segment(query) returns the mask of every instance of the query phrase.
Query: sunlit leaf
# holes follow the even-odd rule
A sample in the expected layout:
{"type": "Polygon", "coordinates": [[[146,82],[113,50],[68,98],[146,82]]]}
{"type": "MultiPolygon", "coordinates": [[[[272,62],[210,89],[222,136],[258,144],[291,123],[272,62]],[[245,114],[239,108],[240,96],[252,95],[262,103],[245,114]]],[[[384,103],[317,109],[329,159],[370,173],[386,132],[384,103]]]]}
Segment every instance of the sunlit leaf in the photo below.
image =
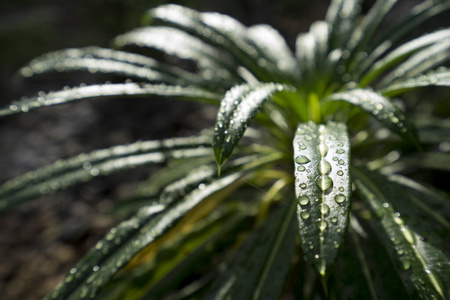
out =
{"type": "Polygon", "coordinates": [[[327,99],[329,101],[345,101],[359,107],[376,118],[380,122],[399,135],[406,140],[414,143],[418,145],[416,134],[416,131],[413,125],[401,110],[397,107],[393,105],[389,99],[369,89],[355,89],[345,92],[341,92],[330,95],[327,99]]]}
{"type": "Polygon", "coordinates": [[[220,167],[232,153],[235,147],[243,135],[249,124],[263,104],[271,97],[273,93],[279,92],[285,90],[291,90],[292,88],[279,84],[267,83],[269,84],[243,85],[232,88],[225,96],[221,103],[217,117],[213,141],[213,147],[216,160],[220,167]]]}
{"type": "Polygon", "coordinates": [[[162,84],[151,84],[125,83],[123,84],[108,84],[84,86],[71,88],[27,98],[25,97],[18,101],[14,101],[7,107],[0,109],[0,117],[26,112],[37,108],[67,103],[73,101],[87,99],[122,97],[134,97],[157,96],[191,98],[214,103],[218,103],[222,96],[220,94],[209,92],[199,88],[193,87],[188,87],[174,86],[162,84]]]}
{"type": "Polygon", "coordinates": [[[348,225],[351,194],[351,186],[349,170],[350,158],[350,146],[346,126],[341,123],[330,122],[326,125],[319,125],[311,122],[306,124],[300,124],[298,128],[293,142],[295,167],[295,188],[298,202],[297,211],[302,249],[307,260],[321,277],[327,276],[336,261],[340,247],[343,245],[348,225]]]}

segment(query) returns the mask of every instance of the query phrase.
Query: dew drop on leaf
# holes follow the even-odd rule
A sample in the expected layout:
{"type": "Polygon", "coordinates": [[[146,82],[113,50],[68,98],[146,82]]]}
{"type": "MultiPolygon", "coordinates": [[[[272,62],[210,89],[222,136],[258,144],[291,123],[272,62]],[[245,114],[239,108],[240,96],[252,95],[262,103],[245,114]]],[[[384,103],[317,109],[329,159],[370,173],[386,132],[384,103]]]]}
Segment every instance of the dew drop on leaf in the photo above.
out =
{"type": "Polygon", "coordinates": [[[305,183],[301,183],[303,184],[300,184],[300,188],[305,189],[306,189],[307,185],[305,183]]]}
{"type": "Polygon", "coordinates": [[[346,152],[342,149],[338,149],[336,152],[336,153],[341,154],[345,153],[346,152]]]}
{"type": "Polygon", "coordinates": [[[317,178],[316,183],[319,188],[323,191],[325,191],[332,187],[333,183],[332,179],[328,176],[326,175],[324,175],[317,178]]]}
{"type": "Polygon", "coordinates": [[[330,209],[328,205],[326,204],[322,204],[321,208],[320,209],[321,213],[324,214],[328,213],[330,209]]]}
{"type": "Polygon", "coordinates": [[[324,220],[323,220],[321,222],[320,220],[317,224],[317,226],[321,231],[322,229],[322,231],[326,229],[328,225],[328,222],[324,220]]]}
{"type": "Polygon", "coordinates": [[[338,219],[337,217],[333,217],[329,220],[333,223],[336,223],[338,219]]]}
{"type": "Polygon", "coordinates": [[[298,156],[297,156],[295,160],[297,162],[295,163],[301,164],[305,164],[310,162],[310,158],[309,160],[306,156],[300,155],[298,156]]]}
{"type": "Polygon", "coordinates": [[[328,146],[325,144],[320,144],[318,148],[319,148],[319,151],[322,157],[325,157],[327,155],[328,151],[328,146]]]}
{"type": "Polygon", "coordinates": [[[305,220],[309,218],[311,214],[309,214],[311,213],[307,211],[303,211],[300,213],[300,217],[305,220]]]}
{"type": "Polygon", "coordinates": [[[338,170],[340,171],[337,171],[337,173],[339,176],[343,176],[343,174],[344,174],[342,170],[338,170]]]}
{"type": "Polygon", "coordinates": [[[322,174],[329,174],[331,171],[331,166],[329,162],[325,160],[322,160],[318,165],[318,171],[322,174]]]}
{"type": "Polygon", "coordinates": [[[344,202],[346,200],[346,196],[342,194],[337,194],[334,198],[337,203],[340,204],[344,202]]]}
{"type": "Polygon", "coordinates": [[[306,170],[305,166],[300,166],[296,169],[301,172],[302,172],[306,170]]]}
{"type": "Polygon", "coordinates": [[[304,206],[309,204],[310,200],[308,196],[306,195],[302,195],[298,197],[298,201],[300,205],[304,206]]]}

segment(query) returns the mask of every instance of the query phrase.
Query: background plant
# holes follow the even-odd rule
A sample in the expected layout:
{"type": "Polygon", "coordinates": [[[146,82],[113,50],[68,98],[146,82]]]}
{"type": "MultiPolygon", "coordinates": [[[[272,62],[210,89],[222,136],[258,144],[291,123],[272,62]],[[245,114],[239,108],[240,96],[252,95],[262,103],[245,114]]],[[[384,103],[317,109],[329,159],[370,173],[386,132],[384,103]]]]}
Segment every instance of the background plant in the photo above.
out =
{"type": "Polygon", "coordinates": [[[358,16],[358,1],[333,1],[324,22],[315,22],[308,33],[299,35],[294,56],[276,31],[264,24],[247,28],[227,16],[211,13],[201,13],[178,6],[162,6],[149,12],[146,19],[164,24],[138,29],[115,38],[116,47],[147,47],[170,55],[166,62],[127,52],[93,47],[55,52],[36,59],[20,71],[25,76],[51,71],[86,70],[132,76],[139,82],[113,83],[65,89],[14,102],[0,112],[4,116],[45,106],[89,98],[160,95],[175,96],[220,104],[214,133],[206,132],[197,137],[144,142],[97,151],[61,161],[5,183],[1,188],[3,208],[103,175],[146,164],[170,161],[169,167],[152,178],[120,209],[135,215],[118,225],[86,255],[49,297],[60,299],[96,296],[103,286],[101,297],[120,298],[200,297],[277,298],[284,292],[307,298],[317,292],[336,298],[391,298],[408,294],[413,298],[444,298],[448,292],[448,201],[446,195],[426,185],[427,177],[414,181],[400,175],[422,168],[448,169],[448,143],[439,133],[448,133],[448,126],[429,112],[434,103],[418,103],[417,126],[421,137],[420,142],[412,122],[391,98],[417,87],[449,85],[448,70],[440,67],[449,57],[448,29],[439,30],[394,47],[408,31],[449,8],[447,1],[427,1],[415,8],[407,19],[375,40],[375,30],[396,1],[377,1],[365,17],[358,16]],[[258,130],[245,130],[254,118],[258,130]],[[179,64],[171,64],[173,55],[184,61],[179,64]],[[318,277],[302,262],[302,258],[309,262],[318,277]],[[227,261],[219,268],[215,267],[214,260],[227,261]],[[254,192],[255,187],[265,191],[264,195],[254,192]],[[299,235],[301,250],[295,247],[299,235]]]}

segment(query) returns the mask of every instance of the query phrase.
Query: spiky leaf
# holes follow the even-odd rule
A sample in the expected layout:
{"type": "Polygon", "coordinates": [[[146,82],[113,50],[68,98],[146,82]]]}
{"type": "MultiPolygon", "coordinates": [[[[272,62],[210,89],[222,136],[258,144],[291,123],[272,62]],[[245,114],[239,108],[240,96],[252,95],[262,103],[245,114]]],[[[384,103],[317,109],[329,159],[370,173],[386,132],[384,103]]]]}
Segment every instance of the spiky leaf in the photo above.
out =
{"type": "Polygon", "coordinates": [[[320,276],[326,277],[334,265],[340,248],[343,244],[348,225],[351,194],[351,186],[349,170],[350,158],[350,145],[346,126],[341,123],[330,122],[326,125],[319,125],[311,122],[299,125],[293,142],[295,167],[295,187],[298,203],[297,211],[302,248],[306,258],[320,276]]]}

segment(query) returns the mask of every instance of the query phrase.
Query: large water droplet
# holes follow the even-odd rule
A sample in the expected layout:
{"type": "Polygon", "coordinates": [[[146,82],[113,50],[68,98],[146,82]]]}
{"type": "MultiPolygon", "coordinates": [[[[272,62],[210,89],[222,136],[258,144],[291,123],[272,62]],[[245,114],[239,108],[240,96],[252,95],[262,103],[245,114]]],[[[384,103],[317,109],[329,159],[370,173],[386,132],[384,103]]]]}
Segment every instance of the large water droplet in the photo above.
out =
{"type": "Polygon", "coordinates": [[[344,174],[342,170],[338,170],[340,171],[337,171],[337,173],[339,176],[343,176],[343,174],[344,174]]]}
{"type": "Polygon", "coordinates": [[[327,155],[328,151],[328,146],[325,144],[320,144],[318,148],[319,148],[319,151],[322,157],[325,157],[327,155]]]}
{"type": "Polygon", "coordinates": [[[300,155],[296,157],[295,162],[299,164],[305,164],[310,162],[310,158],[309,160],[306,156],[302,155],[300,155]]]}
{"type": "Polygon", "coordinates": [[[322,204],[321,208],[320,209],[321,213],[324,214],[328,213],[330,209],[328,205],[326,204],[322,204]]]}
{"type": "Polygon", "coordinates": [[[331,171],[331,166],[329,162],[325,160],[321,160],[321,161],[318,165],[318,171],[322,174],[329,174],[331,171]]]}
{"type": "Polygon", "coordinates": [[[311,214],[309,214],[311,213],[307,211],[303,211],[300,213],[300,217],[305,220],[309,218],[311,214]]]}
{"type": "Polygon", "coordinates": [[[340,204],[344,202],[346,200],[346,196],[342,194],[337,194],[334,198],[337,203],[340,204]]]}
{"type": "Polygon", "coordinates": [[[333,183],[332,179],[328,176],[326,175],[322,175],[324,176],[320,176],[316,181],[317,186],[323,191],[325,191],[332,187],[333,183]]]}
{"type": "Polygon", "coordinates": [[[328,225],[328,222],[324,220],[323,220],[321,222],[320,220],[317,224],[317,226],[321,231],[322,229],[322,231],[326,229],[328,225]]]}
{"type": "Polygon", "coordinates": [[[305,195],[302,195],[298,197],[298,201],[300,205],[304,206],[308,205],[310,201],[309,197],[305,195]]]}

